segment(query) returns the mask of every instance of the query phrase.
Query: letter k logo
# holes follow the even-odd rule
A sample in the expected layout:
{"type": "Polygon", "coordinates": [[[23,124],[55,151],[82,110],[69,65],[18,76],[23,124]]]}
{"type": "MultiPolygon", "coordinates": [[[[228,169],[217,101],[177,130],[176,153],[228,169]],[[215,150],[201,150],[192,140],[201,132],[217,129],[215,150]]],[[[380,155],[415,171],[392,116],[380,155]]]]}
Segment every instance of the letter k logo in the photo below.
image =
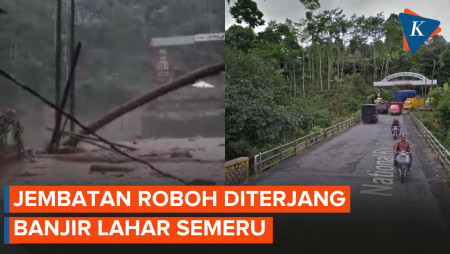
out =
{"type": "Polygon", "coordinates": [[[410,36],[415,36],[415,33],[417,30],[418,36],[424,36],[420,30],[419,31],[419,27],[426,21],[420,21],[420,22],[418,26],[417,24],[419,21],[413,21],[413,26],[412,31],[410,36]]]}
{"type": "Polygon", "coordinates": [[[440,25],[440,21],[426,18],[422,17],[408,9],[403,10],[406,13],[400,13],[399,16],[403,30],[404,40],[404,49],[407,51],[411,51],[411,53],[415,53],[423,44],[427,39],[435,35],[441,31],[440,25]]]}

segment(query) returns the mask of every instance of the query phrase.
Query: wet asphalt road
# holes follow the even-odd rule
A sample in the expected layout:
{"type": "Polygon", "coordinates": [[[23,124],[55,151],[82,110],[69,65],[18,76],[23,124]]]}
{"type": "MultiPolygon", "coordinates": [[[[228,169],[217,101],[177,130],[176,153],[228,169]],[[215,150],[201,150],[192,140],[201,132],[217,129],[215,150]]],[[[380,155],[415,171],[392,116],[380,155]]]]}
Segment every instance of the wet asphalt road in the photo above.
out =
{"type": "Polygon", "coordinates": [[[398,173],[394,172],[392,164],[394,141],[390,134],[390,126],[394,117],[390,115],[380,115],[378,124],[361,124],[316,145],[307,151],[283,162],[250,181],[248,185],[351,185],[351,214],[344,215],[332,214],[301,215],[303,214],[278,215],[274,216],[275,232],[275,245],[281,248],[299,246],[314,252],[332,252],[338,247],[348,253],[400,253],[450,253],[450,191],[443,172],[432,150],[427,147],[423,138],[405,111],[399,118],[401,125],[401,132],[405,133],[413,148],[413,158],[412,171],[404,184],[400,183],[398,173]]]}

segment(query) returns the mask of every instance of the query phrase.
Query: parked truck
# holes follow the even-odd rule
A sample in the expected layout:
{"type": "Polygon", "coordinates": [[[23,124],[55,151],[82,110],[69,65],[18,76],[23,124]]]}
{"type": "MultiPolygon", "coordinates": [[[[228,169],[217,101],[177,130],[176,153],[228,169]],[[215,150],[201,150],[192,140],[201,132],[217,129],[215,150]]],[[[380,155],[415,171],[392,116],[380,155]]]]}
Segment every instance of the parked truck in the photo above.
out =
{"type": "Polygon", "coordinates": [[[422,107],[425,103],[425,98],[415,97],[411,98],[407,98],[405,102],[403,104],[403,108],[406,109],[418,109],[422,107]]]}
{"type": "Polygon", "coordinates": [[[376,123],[378,122],[378,116],[377,109],[375,104],[364,104],[366,105],[362,105],[361,115],[362,117],[362,121],[363,123],[367,123],[371,122],[376,123]]]}
{"type": "Polygon", "coordinates": [[[377,112],[380,113],[382,113],[387,114],[389,109],[389,101],[383,100],[381,100],[376,103],[377,112]]]}
{"type": "Polygon", "coordinates": [[[394,93],[394,100],[395,102],[399,102],[403,103],[408,98],[412,98],[417,96],[417,94],[415,90],[399,90],[394,93]]]}

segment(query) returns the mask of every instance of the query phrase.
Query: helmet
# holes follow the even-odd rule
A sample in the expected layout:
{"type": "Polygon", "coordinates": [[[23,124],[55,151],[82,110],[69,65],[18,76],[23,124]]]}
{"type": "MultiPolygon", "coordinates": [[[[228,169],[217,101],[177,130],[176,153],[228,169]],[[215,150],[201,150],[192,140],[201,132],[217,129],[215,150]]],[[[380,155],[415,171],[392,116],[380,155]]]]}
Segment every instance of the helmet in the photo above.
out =
{"type": "Polygon", "coordinates": [[[400,136],[401,137],[406,138],[406,136],[403,132],[400,136]]]}

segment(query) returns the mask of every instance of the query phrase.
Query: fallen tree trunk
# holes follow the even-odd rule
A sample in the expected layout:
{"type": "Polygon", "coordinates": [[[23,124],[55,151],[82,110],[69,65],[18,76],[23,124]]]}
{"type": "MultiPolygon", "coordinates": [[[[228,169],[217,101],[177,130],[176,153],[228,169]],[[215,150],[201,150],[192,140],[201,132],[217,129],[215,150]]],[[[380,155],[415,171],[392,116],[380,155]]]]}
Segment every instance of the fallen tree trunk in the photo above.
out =
{"type": "MultiPolygon", "coordinates": [[[[114,109],[101,117],[96,121],[92,123],[87,126],[88,129],[94,132],[101,128],[110,123],[119,117],[153,100],[172,91],[188,85],[193,83],[198,80],[210,76],[215,75],[225,70],[225,63],[221,63],[200,68],[184,75],[170,82],[156,88],[147,93],[124,104],[114,109]]],[[[87,130],[81,130],[80,134],[88,134],[87,130]]],[[[75,141],[71,139],[65,143],[70,144],[75,141]]]]}
{"type": "Polygon", "coordinates": [[[70,119],[77,125],[90,134],[97,138],[104,143],[108,144],[114,151],[124,156],[141,163],[146,165],[152,170],[156,172],[165,177],[173,179],[178,181],[186,185],[189,185],[189,183],[181,178],[162,171],[146,161],[140,159],[119,149],[113,144],[111,142],[92,131],[84,125],[76,118],[60,109],[59,107],[41,95],[33,89],[26,85],[14,79],[11,75],[4,71],[0,67],[0,75],[11,81],[13,83],[18,86],[25,91],[36,97],[44,103],[50,107],[58,111],[63,115],[70,119]]]}

